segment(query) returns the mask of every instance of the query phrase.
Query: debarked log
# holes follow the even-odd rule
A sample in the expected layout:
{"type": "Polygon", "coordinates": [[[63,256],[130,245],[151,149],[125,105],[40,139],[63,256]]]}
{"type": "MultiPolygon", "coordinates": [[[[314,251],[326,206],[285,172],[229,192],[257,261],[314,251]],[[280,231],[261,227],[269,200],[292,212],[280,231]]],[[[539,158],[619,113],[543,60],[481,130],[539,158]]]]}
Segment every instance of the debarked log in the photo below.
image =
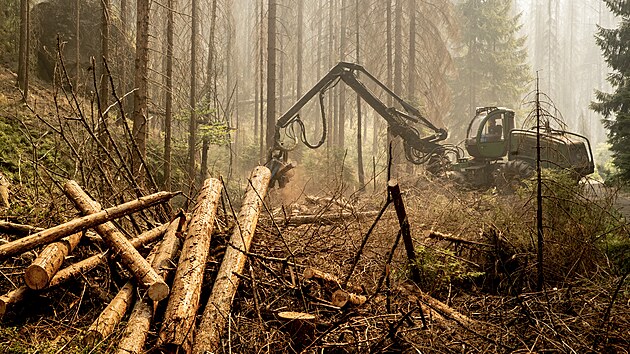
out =
{"type": "MultiPolygon", "coordinates": [[[[53,276],[48,285],[47,288],[53,287],[59,285],[77,277],[80,275],[93,269],[100,264],[105,262],[107,258],[107,253],[100,253],[80,261],[60,270],[53,276]]],[[[0,296],[0,318],[8,308],[22,301],[24,297],[31,289],[24,285],[4,295],[0,296]]],[[[146,232],[131,240],[132,245],[137,248],[145,244],[153,241],[163,235],[168,225],[165,224],[146,232]]]]}
{"type": "Polygon", "coordinates": [[[77,232],[132,213],[166,201],[177,195],[177,193],[159,192],[154,194],[147,196],[85,216],[74,219],[70,221],[2,245],[0,245],[0,260],[18,254],[28,251],[40,245],[52,242],[77,232]]]}
{"type": "Polygon", "coordinates": [[[78,232],[46,246],[44,249],[26,270],[24,276],[24,280],[28,287],[34,290],[42,289],[46,287],[54,275],[60,268],[66,256],[71,253],[73,249],[77,246],[84,232],[78,232]]]}
{"type": "MultiPolygon", "coordinates": [[[[157,301],[161,300],[167,297],[169,293],[169,287],[145,259],[138,252],[124,235],[118,230],[114,224],[110,222],[95,226],[96,231],[100,234],[108,245],[118,253],[123,263],[131,272],[138,281],[141,286],[148,288],[148,295],[152,300],[157,301]]],[[[73,201],[79,210],[86,214],[96,215],[101,208],[100,204],[90,198],[75,181],[70,180],[65,184],[64,189],[69,198],[73,201]]]]}
{"type": "MultiPolygon", "coordinates": [[[[153,319],[154,307],[151,301],[146,298],[138,298],[135,303],[131,314],[117,350],[117,354],[138,354],[143,353],[143,348],[153,319]]],[[[151,263],[154,269],[165,279],[167,279],[171,269],[170,264],[172,263],[181,244],[180,235],[185,226],[186,217],[183,213],[171,223],[164,238],[157,248],[155,255],[150,254],[148,258],[152,258],[151,263]]]]}
{"type": "Polygon", "coordinates": [[[173,283],[173,290],[169,299],[160,331],[157,346],[167,350],[174,351],[181,347],[187,352],[192,346],[192,339],[197,311],[199,307],[200,295],[207,258],[209,251],[212,232],[214,225],[222,188],[222,184],[218,179],[210,178],[205,181],[197,199],[188,228],[187,236],[184,242],[173,283]]]}
{"type": "Polygon", "coordinates": [[[207,303],[198,329],[195,333],[193,353],[200,353],[216,352],[230,313],[233,299],[239,284],[239,279],[236,274],[241,273],[244,268],[247,256],[244,252],[248,252],[253,239],[259,215],[263,205],[263,199],[267,192],[271,174],[268,168],[259,165],[252,172],[249,179],[250,183],[246,191],[242,206],[237,218],[237,223],[230,238],[230,243],[226,251],[211,292],[210,298],[207,303]]]}
{"type": "Polygon", "coordinates": [[[121,289],[114,298],[102,312],[97,319],[93,322],[85,333],[83,339],[83,345],[87,347],[92,347],[100,343],[112,333],[114,332],[115,328],[121,321],[127,310],[135,292],[135,288],[132,282],[128,281],[121,289]]]}

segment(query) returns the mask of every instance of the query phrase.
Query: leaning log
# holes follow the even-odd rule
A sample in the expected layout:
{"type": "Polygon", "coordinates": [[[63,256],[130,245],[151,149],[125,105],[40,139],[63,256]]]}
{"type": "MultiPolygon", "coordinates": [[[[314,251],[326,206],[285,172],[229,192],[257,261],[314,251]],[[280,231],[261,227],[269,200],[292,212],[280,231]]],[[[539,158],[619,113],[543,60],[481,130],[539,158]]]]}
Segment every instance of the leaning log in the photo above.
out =
{"type": "Polygon", "coordinates": [[[99,316],[90,326],[84,335],[83,340],[83,345],[87,347],[93,347],[100,343],[112,333],[114,332],[115,328],[125,314],[130,304],[135,291],[135,287],[129,280],[121,289],[114,298],[102,312],[99,316]]]}
{"type": "Polygon", "coordinates": [[[410,265],[412,276],[412,280],[419,284],[421,280],[420,273],[416,261],[415,251],[411,235],[409,222],[398,183],[395,179],[388,180],[388,191],[393,200],[397,216],[398,216],[401,233],[407,255],[410,265]]]}
{"type": "Polygon", "coordinates": [[[247,189],[240,212],[237,217],[237,223],[232,234],[210,296],[205,308],[199,327],[196,333],[195,344],[192,353],[199,353],[216,352],[228,318],[229,318],[233,299],[239,283],[239,278],[235,275],[242,273],[247,257],[244,252],[248,252],[253,238],[259,216],[263,203],[263,199],[266,195],[271,174],[268,168],[260,166],[253,170],[250,179],[250,184],[247,189]]]}
{"type": "Polygon", "coordinates": [[[66,256],[71,253],[73,249],[77,246],[84,232],[78,232],[46,246],[44,249],[26,270],[24,276],[24,280],[28,287],[34,290],[42,289],[46,287],[53,276],[60,268],[66,256]]]}
{"type": "Polygon", "coordinates": [[[18,254],[28,251],[40,245],[56,241],[64,237],[85,229],[94,227],[98,225],[149,207],[156,204],[165,202],[175,196],[178,193],[163,192],[159,192],[154,194],[147,196],[82,217],[70,221],[2,245],[0,245],[0,260],[18,254]]]}
{"type": "Polygon", "coordinates": [[[196,313],[199,307],[200,294],[203,281],[203,277],[210,246],[211,235],[214,227],[217,210],[221,194],[222,185],[219,180],[211,178],[205,180],[197,200],[188,229],[188,234],[183,246],[173,284],[173,290],[168,302],[158,339],[158,346],[164,349],[174,351],[181,347],[190,348],[192,342],[196,313]]]}
{"type": "MultiPolygon", "coordinates": [[[[48,285],[48,288],[62,284],[81,275],[93,269],[107,260],[107,251],[87,258],[60,270],[53,276],[48,285]]],[[[25,294],[31,290],[25,285],[1,296],[0,297],[0,316],[7,310],[9,306],[13,306],[23,300],[25,294]]],[[[145,244],[153,241],[163,235],[168,225],[167,223],[158,227],[143,233],[137,237],[132,239],[131,242],[134,247],[138,248],[145,244]]]]}
{"type": "MultiPolygon", "coordinates": [[[[117,350],[117,354],[139,354],[143,352],[143,348],[148,334],[153,317],[153,305],[149,299],[145,298],[138,298],[135,303],[131,314],[127,322],[127,326],[121,340],[117,350]]],[[[170,225],[164,238],[159,245],[151,263],[154,269],[166,280],[170,271],[170,265],[173,261],[181,243],[180,235],[184,227],[186,217],[182,214],[179,218],[175,219],[170,225]]]]}
{"type": "MultiPolygon", "coordinates": [[[[157,301],[161,300],[167,297],[169,293],[169,287],[159,275],[152,268],[150,264],[138,252],[129,241],[116,227],[112,222],[96,225],[95,229],[103,238],[107,245],[118,253],[122,261],[136,278],[140,285],[148,289],[148,295],[152,300],[157,301]]],[[[90,198],[75,181],[70,180],[65,184],[64,189],[69,198],[74,202],[79,210],[86,214],[96,215],[101,209],[100,204],[90,198]]]]}

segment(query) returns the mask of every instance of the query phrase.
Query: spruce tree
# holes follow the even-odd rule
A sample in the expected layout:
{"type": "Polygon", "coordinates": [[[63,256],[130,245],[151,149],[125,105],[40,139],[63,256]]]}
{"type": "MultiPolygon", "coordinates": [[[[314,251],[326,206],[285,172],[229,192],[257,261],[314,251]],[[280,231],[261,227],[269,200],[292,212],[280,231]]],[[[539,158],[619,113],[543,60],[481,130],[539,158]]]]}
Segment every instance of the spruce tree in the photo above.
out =
{"type": "Polygon", "coordinates": [[[520,15],[512,16],[513,0],[465,0],[458,5],[458,13],[461,30],[461,40],[455,59],[458,76],[452,83],[455,99],[453,110],[453,133],[458,138],[462,138],[465,133],[466,126],[478,106],[494,106],[517,107],[530,79],[530,69],[526,62],[527,56],[525,45],[526,38],[518,35],[521,26],[520,15]]]}
{"type": "Polygon", "coordinates": [[[608,140],[612,154],[613,162],[618,169],[619,177],[626,181],[630,181],[630,39],[630,0],[604,0],[609,9],[620,19],[617,28],[609,29],[598,27],[595,40],[602,50],[606,62],[612,70],[607,79],[614,89],[613,93],[596,91],[596,102],[591,103],[591,108],[604,116],[603,124],[608,130],[608,140]]]}

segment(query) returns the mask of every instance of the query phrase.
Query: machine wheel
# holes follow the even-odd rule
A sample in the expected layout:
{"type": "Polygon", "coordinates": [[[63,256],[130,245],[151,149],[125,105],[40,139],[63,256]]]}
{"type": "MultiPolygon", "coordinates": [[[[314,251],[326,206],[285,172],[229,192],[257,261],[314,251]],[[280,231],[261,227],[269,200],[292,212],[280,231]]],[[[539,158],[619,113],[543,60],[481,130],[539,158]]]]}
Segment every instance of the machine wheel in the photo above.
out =
{"type": "Polygon", "coordinates": [[[508,194],[514,193],[517,189],[525,186],[524,181],[529,178],[534,174],[534,170],[532,166],[523,161],[516,160],[514,161],[509,161],[501,168],[496,173],[494,179],[498,191],[508,194]]]}

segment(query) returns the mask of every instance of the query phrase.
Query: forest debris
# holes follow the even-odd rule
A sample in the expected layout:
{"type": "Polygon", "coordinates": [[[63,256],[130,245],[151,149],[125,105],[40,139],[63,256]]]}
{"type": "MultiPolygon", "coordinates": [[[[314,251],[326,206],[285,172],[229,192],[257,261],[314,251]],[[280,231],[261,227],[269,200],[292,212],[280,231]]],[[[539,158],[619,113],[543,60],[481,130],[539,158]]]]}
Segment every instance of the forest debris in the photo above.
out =
{"type": "Polygon", "coordinates": [[[351,203],[341,196],[335,197],[320,197],[309,195],[305,197],[306,202],[320,205],[324,206],[334,204],[342,208],[351,212],[354,212],[354,208],[351,203]]]}
{"type": "Polygon", "coordinates": [[[449,234],[442,233],[437,231],[432,230],[427,233],[427,237],[433,239],[443,240],[456,243],[463,244],[479,246],[492,248],[494,246],[490,244],[473,241],[453,236],[449,234]]]}
{"type": "Polygon", "coordinates": [[[332,294],[331,301],[334,306],[343,307],[347,305],[355,306],[359,306],[364,304],[367,300],[366,296],[353,293],[342,290],[337,290],[332,294]]]}
{"type": "Polygon", "coordinates": [[[83,338],[83,345],[90,347],[95,346],[112,333],[117,325],[122,319],[128,308],[134,294],[135,287],[131,281],[128,281],[121,289],[114,298],[102,312],[96,320],[90,325],[83,338]]]}
{"type": "Polygon", "coordinates": [[[46,287],[53,276],[60,268],[66,256],[71,253],[73,249],[77,246],[84,232],[77,232],[58,241],[48,245],[44,249],[26,270],[24,276],[24,280],[28,287],[34,290],[42,289],[46,287]]]}
{"type": "Polygon", "coordinates": [[[378,215],[379,211],[367,211],[363,212],[357,212],[353,213],[349,212],[303,215],[291,215],[286,218],[275,218],[275,222],[279,224],[283,224],[287,226],[297,226],[307,224],[318,223],[324,225],[333,224],[346,219],[357,219],[370,218],[378,215]]]}
{"type": "Polygon", "coordinates": [[[216,352],[232,307],[232,302],[238,288],[239,280],[235,273],[242,273],[247,257],[244,252],[248,252],[253,239],[258,219],[268,187],[271,175],[268,168],[260,166],[253,170],[249,178],[250,182],[243,201],[242,206],[237,218],[237,224],[231,236],[229,244],[219,270],[209,299],[206,305],[196,336],[192,353],[199,353],[216,352]]]}
{"type": "Polygon", "coordinates": [[[394,178],[388,181],[387,189],[393,201],[394,205],[399,221],[402,236],[407,255],[409,261],[412,274],[412,280],[418,284],[420,283],[421,279],[419,270],[416,261],[415,250],[411,236],[410,226],[402,197],[398,183],[394,178]]]}
{"type": "MultiPolygon", "coordinates": [[[[110,222],[95,226],[96,230],[110,247],[118,252],[122,261],[136,278],[141,286],[146,287],[148,292],[148,296],[155,301],[161,300],[167,297],[169,293],[169,288],[161,277],[155,272],[151,266],[138,252],[124,235],[110,222]]],[[[70,180],[64,185],[64,189],[69,197],[75,204],[79,210],[86,214],[96,215],[101,208],[100,204],[90,198],[75,181],[70,180]]]]}
{"type": "Polygon", "coordinates": [[[157,346],[169,349],[176,349],[182,347],[187,351],[191,348],[196,315],[199,306],[200,296],[206,262],[209,251],[212,232],[214,227],[217,210],[221,195],[222,184],[218,179],[210,178],[205,181],[197,199],[196,207],[192,213],[192,217],[188,227],[187,237],[184,242],[173,284],[173,290],[169,299],[160,331],[157,346]]]}
{"type": "Polygon", "coordinates": [[[163,192],[159,192],[154,194],[147,196],[85,216],[74,219],[70,221],[2,245],[0,245],[0,260],[18,254],[28,251],[40,245],[52,242],[81,230],[93,227],[140,210],[145,209],[153,205],[164,202],[174,197],[178,193],[163,192]]]}
{"type": "MultiPolygon", "coordinates": [[[[122,354],[138,354],[143,352],[143,348],[150,328],[153,317],[153,305],[148,298],[138,298],[135,303],[131,314],[127,322],[126,328],[118,346],[117,353],[122,354]]],[[[162,241],[156,249],[155,255],[150,254],[148,258],[152,258],[151,263],[153,268],[166,280],[171,270],[170,265],[175,257],[181,243],[180,234],[184,227],[186,218],[183,213],[171,223],[162,241]]]]}

